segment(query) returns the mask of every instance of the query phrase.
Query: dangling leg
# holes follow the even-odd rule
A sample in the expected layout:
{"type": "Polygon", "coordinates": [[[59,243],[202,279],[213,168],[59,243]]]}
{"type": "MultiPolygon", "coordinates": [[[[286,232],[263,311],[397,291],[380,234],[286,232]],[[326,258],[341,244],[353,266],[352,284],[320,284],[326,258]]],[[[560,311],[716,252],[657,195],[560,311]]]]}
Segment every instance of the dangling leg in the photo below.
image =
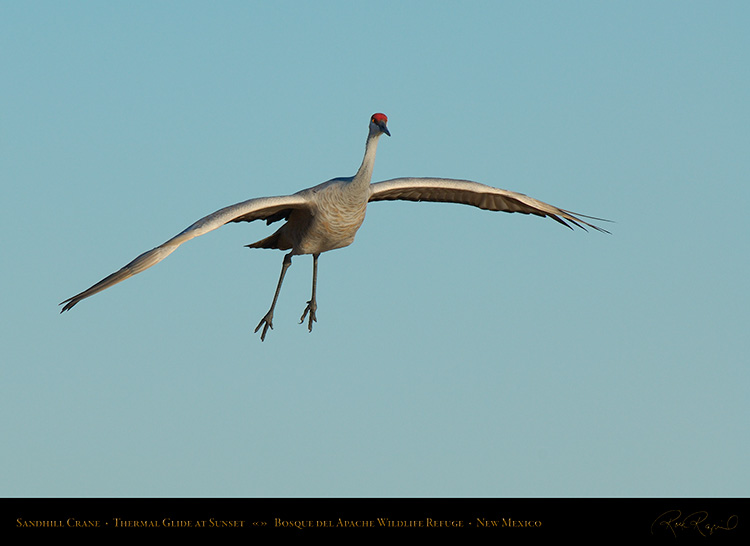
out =
{"type": "Polygon", "coordinates": [[[308,304],[304,311],[299,324],[303,323],[305,318],[309,312],[308,330],[311,332],[313,328],[313,322],[316,322],[316,317],[315,313],[317,308],[316,299],[317,268],[319,254],[313,254],[313,266],[312,289],[312,293],[311,300],[307,302],[308,304]]]}
{"type": "Polygon", "coordinates": [[[272,324],[272,320],[276,303],[278,298],[286,271],[291,264],[292,254],[292,251],[284,257],[280,276],[273,300],[270,308],[266,315],[260,321],[254,332],[257,333],[259,329],[263,326],[263,330],[261,334],[261,341],[264,341],[268,329],[273,328],[272,324]]]}

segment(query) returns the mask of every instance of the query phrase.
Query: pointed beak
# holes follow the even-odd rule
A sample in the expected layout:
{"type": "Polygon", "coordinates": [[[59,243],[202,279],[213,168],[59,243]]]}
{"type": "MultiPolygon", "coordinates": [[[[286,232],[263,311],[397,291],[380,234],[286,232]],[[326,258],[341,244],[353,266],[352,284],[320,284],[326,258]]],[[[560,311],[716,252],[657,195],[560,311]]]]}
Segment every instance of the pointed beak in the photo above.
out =
{"type": "Polygon", "coordinates": [[[378,125],[380,128],[381,132],[385,133],[386,135],[391,136],[391,135],[387,127],[385,122],[379,122],[378,125]]]}

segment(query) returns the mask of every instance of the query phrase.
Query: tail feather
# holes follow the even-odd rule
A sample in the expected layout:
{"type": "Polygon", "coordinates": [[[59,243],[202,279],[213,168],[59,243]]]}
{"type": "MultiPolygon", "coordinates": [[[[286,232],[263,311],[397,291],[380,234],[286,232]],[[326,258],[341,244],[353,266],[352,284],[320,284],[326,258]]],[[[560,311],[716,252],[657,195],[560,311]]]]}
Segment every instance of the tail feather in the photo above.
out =
{"type": "Polygon", "coordinates": [[[251,244],[245,245],[246,247],[251,248],[279,249],[284,250],[288,247],[282,247],[279,242],[280,236],[279,230],[273,234],[261,240],[251,244]]]}

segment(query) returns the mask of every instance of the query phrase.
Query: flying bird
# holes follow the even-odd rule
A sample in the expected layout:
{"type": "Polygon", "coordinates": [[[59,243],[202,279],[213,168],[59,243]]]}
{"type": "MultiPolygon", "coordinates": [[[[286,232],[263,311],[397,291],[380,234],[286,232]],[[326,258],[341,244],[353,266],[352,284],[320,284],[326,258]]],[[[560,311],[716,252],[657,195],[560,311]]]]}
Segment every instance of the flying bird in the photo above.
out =
{"type": "Polygon", "coordinates": [[[197,221],[166,242],[142,254],[119,270],[80,293],[62,302],[62,312],[70,310],[82,300],[108,288],[160,262],[185,242],[232,222],[249,222],[263,219],[268,224],[284,220],[284,224],[273,234],[246,247],[290,250],[283,259],[281,272],[270,308],[257,325],[255,332],[261,330],[261,341],[265,340],[268,330],[273,328],[274,311],[285,275],[295,255],[311,254],[313,258],[312,294],[300,319],[300,324],[308,318],[308,331],[312,331],[317,309],[316,292],[318,259],[321,253],[350,245],[364,220],[368,203],[375,201],[396,200],[443,202],[465,204],[492,211],[516,212],[550,218],[568,227],[591,228],[603,232],[607,231],[582,219],[607,221],[561,209],[521,194],[466,180],[435,178],[397,178],[376,183],[371,182],[378,141],[382,134],[390,135],[385,114],[377,113],[371,116],[363,161],[354,176],[334,179],[290,195],[256,198],[223,208],[197,221]]]}

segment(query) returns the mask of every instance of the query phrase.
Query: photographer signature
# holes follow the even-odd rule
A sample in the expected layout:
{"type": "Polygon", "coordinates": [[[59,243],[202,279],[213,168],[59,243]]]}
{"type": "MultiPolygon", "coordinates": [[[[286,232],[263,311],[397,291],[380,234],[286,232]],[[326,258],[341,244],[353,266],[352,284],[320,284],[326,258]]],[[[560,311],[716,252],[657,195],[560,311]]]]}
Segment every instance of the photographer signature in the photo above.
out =
{"type": "Polygon", "coordinates": [[[669,510],[660,515],[651,525],[651,534],[653,535],[655,530],[661,528],[669,530],[676,538],[678,531],[694,531],[698,533],[702,536],[708,536],[717,531],[731,531],[738,527],[738,515],[730,515],[725,521],[715,522],[711,522],[707,521],[709,516],[707,511],[699,511],[693,512],[683,517],[681,510],[669,510]]]}

